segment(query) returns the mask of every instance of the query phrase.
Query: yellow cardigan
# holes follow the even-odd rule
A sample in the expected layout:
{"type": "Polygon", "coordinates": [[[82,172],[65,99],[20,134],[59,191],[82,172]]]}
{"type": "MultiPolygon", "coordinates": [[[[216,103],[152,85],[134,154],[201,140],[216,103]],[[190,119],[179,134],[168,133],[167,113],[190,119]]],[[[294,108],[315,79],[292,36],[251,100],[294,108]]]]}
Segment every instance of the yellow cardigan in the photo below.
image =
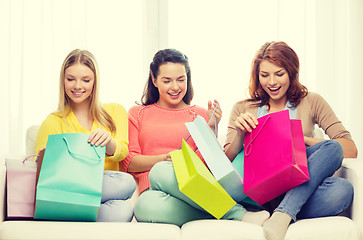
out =
{"type": "MultiPolygon", "coordinates": [[[[126,111],[123,106],[113,103],[108,104],[104,104],[103,106],[108,114],[112,117],[116,126],[117,131],[111,133],[112,137],[116,144],[115,154],[111,156],[106,156],[105,161],[105,170],[112,170],[119,171],[119,162],[123,160],[129,153],[128,148],[128,116],[126,111]]],[[[48,116],[43,122],[40,127],[37,137],[36,142],[35,153],[37,154],[41,148],[46,147],[48,136],[52,134],[69,133],[87,133],[89,134],[93,131],[98,128],[107,130],[104,126],[94,120],[91,131],[86,129],[81,126],[72,110],[65,119],[53,113],[48,116]]]]}

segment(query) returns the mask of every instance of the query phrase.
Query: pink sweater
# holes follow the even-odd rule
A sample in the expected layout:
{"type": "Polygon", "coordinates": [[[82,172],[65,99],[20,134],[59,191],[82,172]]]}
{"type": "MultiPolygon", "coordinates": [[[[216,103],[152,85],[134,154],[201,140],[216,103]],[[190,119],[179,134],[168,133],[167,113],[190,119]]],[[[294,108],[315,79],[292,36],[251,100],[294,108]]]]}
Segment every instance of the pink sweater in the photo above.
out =
{"type": "MultiPolygon", "coordinates": [[[[157,155],[166,154],[181,147],[182,139],[186,139],[190,135],[184,123],[194,121],[197,115],[204,117],[208,122],[207,110],[195,105],[184,109],[168,109],[160,107],[156,104],[144,106],[135,106],[130,109],[128,113],[129,117],[129,154],[121,163],[122,169],[127,171],[129,165],[132,158],[136,155],[157,155]]],[[[144,172],[130,173],[137,179],[139,186],[139,194],[151,186],[150,185],[148,177],[149,171],[144,172]]],[[[189,138],[188,143],[194,150],[196,146],[192,138],[189,138]]],[[[198,151],[197,150],[197,155],[201,156],[198,151]]]]}

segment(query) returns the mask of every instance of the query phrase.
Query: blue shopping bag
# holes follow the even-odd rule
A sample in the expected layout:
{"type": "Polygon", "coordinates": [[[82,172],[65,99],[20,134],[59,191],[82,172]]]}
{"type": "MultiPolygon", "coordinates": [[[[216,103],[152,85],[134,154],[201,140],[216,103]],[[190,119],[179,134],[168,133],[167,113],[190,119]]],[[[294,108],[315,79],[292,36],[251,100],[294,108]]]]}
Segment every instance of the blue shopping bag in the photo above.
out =
{"type": "Polygon", "coordinates": [[[49,135],[47,144],[39,175],[36,191],[36,204],[34,218],[54,220],[85,221],[96,221],[101,201],[105,153],[105,147],[96,147],[88,142],[89,134],[77,133],[66,133],[62,134],[49,135]]]}
{"type": "Polygon", "coordinates": [[[241,176],[237,170],[225,154],[217,139],[215,135],[208,125],[204,118],[198,115],[194,121],[186,123],[185,124],[189,132],[197,146],[200,152],[208,166],[211,172],[216,179],[228,193],[237,203],[243,200],[246,196],[243,192],[243,181],[241,176]]]}

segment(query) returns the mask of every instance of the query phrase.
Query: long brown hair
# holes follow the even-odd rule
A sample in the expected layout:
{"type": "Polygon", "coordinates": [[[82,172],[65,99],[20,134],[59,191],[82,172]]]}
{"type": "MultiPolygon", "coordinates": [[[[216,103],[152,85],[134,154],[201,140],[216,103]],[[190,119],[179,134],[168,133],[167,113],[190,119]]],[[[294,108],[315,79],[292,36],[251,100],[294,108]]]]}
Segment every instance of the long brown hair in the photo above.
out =
{"type": "Polygon", "coordinates": [[[257,52],[253,60],[252,64],[249,88],[250,99],[247,101],[257,101],[256,105],[259,106],[267,105],[269,108],[269,96],[263,89],[260,83],[259,78],[260,65],[262,61],[266,60],[273,64],[283,68],[286,70],[289,76],[290,85],[286,93],[287,98],[291,103],[293,107],[297,106],[303,97],[307,96],[308,89],[303,85],[299,82],[299,60],[297,55],[294,50],[290,47],[284,42],[280,41],[281,42],[266,42],[257,52]]]}
{"type": "Polygon", "coordinates": [[[148,105],[156,103],[159,99],[159,93],[158,89],[154,86],[152,78],[154,77],[156,79],[159,73],[159,69],[161,65],[169,63],[179,63],[184,65],[187,76],[187,90],[183,100],[186,104],[190,104],[194,96],[194,92],[191,80],[191,73],[188,59],[186,55],[177,50],[173,49],[166,49],[162,50],[159,50],[155,55],[152,62],[150,63],[150,67],[148,80],[144,89],[141,101],[142,105],[148,105]]]}
{"type": "Polygon", "coordinates": [[[92,92],[90,96],[90,108],[92,117],[98,122],[102,125],[107,128],[114,133],[116,132],[116,126],[112,118],[105,110],[102,106],[99,100],[99,72],[97,63],[95,58],[93,54],[86,50],[75,49],[71,52],[67,56],[64,61],[60,72],[59,89],[60,89],[59,96],[59,100],[57,113],[61,115],[64,119],[70,112],[72,107],[71,100],[68,96],[65,91],[64,83],[65,79],[65,70],[72,65],[76,63],[80,63],[86,66],[91,69],[94,74],[94,83],[92,92]]]}

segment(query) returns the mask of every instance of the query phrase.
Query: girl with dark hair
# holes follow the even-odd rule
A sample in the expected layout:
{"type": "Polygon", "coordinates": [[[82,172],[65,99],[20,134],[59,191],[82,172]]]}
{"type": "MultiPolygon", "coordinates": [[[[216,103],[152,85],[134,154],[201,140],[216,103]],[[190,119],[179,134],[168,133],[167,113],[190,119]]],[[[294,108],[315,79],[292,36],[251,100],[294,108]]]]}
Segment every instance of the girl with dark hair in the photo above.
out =
{"type": "Polygon", "coordinates": [[[329,105],[320,95],[309,92],[299,81],[299,60],[295,51],[283,42],[270,42],[263,45],[257,52],[253,61],[249,89],[250,98],[236,103],[233,108],[230,117],[228,128],[226,143],[224,147],[226,155],[232,161],[243,148],[245,132],[251,132],[258,123],[258,118],[271,113],[288,109],[292,119],[301,119],[308,162],[310,180],[268,203],[263,206],[274,214],[265,222],[263,226],[266,238],[270,240],[284,239],[288,227],[291,221],[299,219],[329,216],[337,215],[351,205],[353,197],[353,187],[346,179],[332,177],[342,164],[343,157],[357,157],[357,149],[350,134],[338,119],[329,105]],[[324,130],[331,140],[327,140],[314,138],[313,134],[315,123],[324,130]]]}
{"type": "MultiPolygon", "coordinates": [[[[215,132],[215,120],[218,125],[222,115],[221,109],[217,101],[208,101],[208,110],[190,104],[193,97],[190,69],[187,57],[179,51],[172,49],[165,49],[156,53],[150,66],[149,78],[143,94],[142,105],[132,107],[129,111],[129,156],[121,163],[124,170],[133,174],[138,181],[140,195],[135,206],[135,216],[138,221],[145,222],[171,223],[180,226],[189,221],[200,219],[209,219],[214,218],[179,191],[178,185],[169,153],[181,147],[182,139],[187,139],[189,135],[184,123],[194,121],[197,115],[204,117],[207,123],[212,116],[209,127],[215,132]],[[214,117],[212,117],[215,108],[214,117]]],[[[237,204],[222,218],[252,222],[262,225],[269,215],[267,211],[256,213],[247,212],[241,205],[237,204]]],[[[195,150],[196,146],[191,138],[187,142],[195,150]]],[[[201,157],[199,151],[195,152],[201,157]]]]}

